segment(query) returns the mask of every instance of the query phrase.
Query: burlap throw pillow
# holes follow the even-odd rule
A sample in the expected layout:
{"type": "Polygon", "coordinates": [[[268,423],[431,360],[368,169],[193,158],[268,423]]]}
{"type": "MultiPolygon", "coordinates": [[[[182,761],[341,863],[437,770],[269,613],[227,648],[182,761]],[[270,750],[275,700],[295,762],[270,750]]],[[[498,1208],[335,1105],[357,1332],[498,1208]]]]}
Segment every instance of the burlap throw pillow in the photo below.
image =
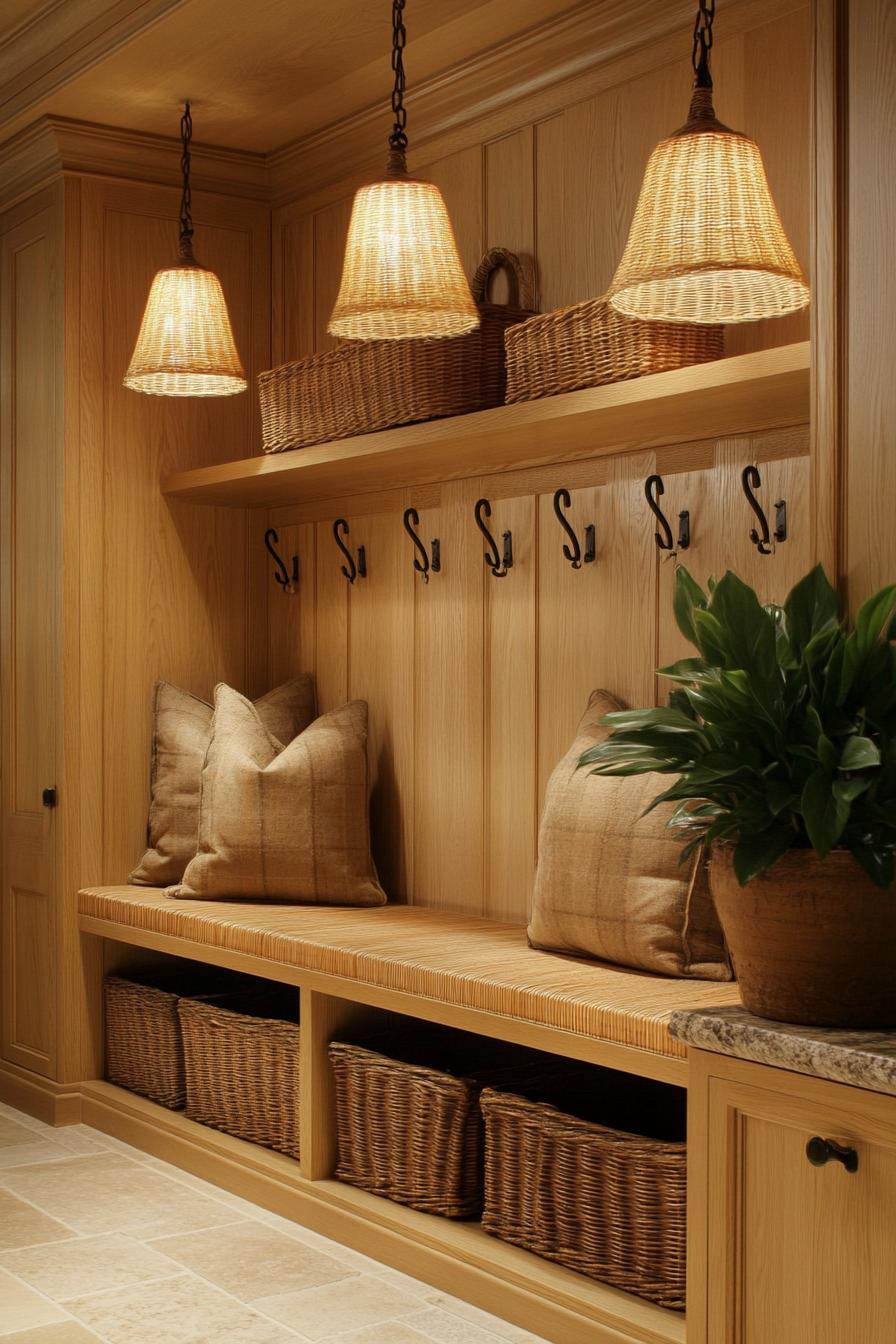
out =
{"type": "Polygon", "coordinates": [[[577,764],[584,750],[605,739],[611,730],[600,722],[606,713],[624,707],[605,691],[595,691],[571,748],[550,777],[542,816],[533,912],[528,932],[531,945],[672,976],[728,981],[732,976],[721,930],[709,892],[705,863],[697,856],[680,865],[680,839],[664,825],[674,806],[666,803],[643,817],[650,802],[672,782],[669,778],[652,773],[633,777],[597,777],[577,764]]]}
{"type": "Polygon", "coordinates": [[[216,689],[213,732],[202,773],[198,852],[187,868],[181,885],[168,890],[171,896],[194,899],[238,898],[356,906],[382,905],[386,900],[370,854],[366,703],[357,700],[319,718],[285,746],[267,730],[255,706],[223,684],[216,689]]]}
{"type": "MultiPolygon", "coordinates": [[[[163,886],[178,882],[197,850],[199,815],[200,777],[211,736],[213,709],[206,701],[162,680],[155,686],[149,814],[147,828],[147,850],[128,880],[136,885],[163,886]]],[[[303,675],[269,692],[255,703],[262,724],[280,741],[289,741],[312,722],[316,713],[314,688],[311,676],[303,675]]]]}

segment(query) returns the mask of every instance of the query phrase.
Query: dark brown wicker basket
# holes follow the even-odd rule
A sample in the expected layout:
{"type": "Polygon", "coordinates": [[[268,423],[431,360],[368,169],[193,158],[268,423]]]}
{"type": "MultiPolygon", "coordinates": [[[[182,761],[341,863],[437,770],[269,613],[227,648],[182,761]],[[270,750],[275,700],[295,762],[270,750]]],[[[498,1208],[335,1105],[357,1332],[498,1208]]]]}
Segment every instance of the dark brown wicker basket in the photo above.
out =
{"type": "Polygon", "coordinates": [[[192,1119],[226,1133],[298,1158],[299,1154],[299,1039],[297,991],[257,996],[243,995],[213,1000],[181,999],[178,1004],[186,1070],[186,1115],[192,1119]]]}
{"type": "Polygon", "coordinates": [[[433,1028],[423,1032],[409,1031],[389,1044],[395,1056],[387,1056],[370,1047],[334,1042],[329,1047],[335,1078],[339,1156],[336,1178],[421,1211],[455,1219],[474,1218],[481,1213],[483,1129],[478,1097],[486,1082],[528,1078],[534,1067],[530,1052],[493,1044],[468,1034],[433,1028]],[[427,1060],[439,1060],[440,1068],[431,1067],[427,1060]]]}
{"type": "Polygon", "coordinates": [[[108,1081],[144,1096],[170,1109],[182,1109],[185,1099],[185,1081],[183,1051],[177,1009],[179,995],[173,983],[166,988],[108,975],[104,983],[105,1045],[105,1076],[108,1081]]]}
{"type": "MultiPolygon", "coordinates": [[[[484,1090],[480,1100],[485,1122],[485,1203],[482,1223],[487,1232],[598,1280],[678,1311],[685,1308],[686,1232],[686,1152],[683,1101],[670,1095],[678,1090],[625,1077],[610,1084],[602,1072],[600,1082],[589,1086],[599,1094],[586,1119],[566,1113],[554,1104],[496,1090],[484,1090]],[[656,1133],[658,1120],[681,1138],[641,1136],[637,1128],[656,1133]],[[597,1123],[589,1114],[606,1114],[609,1124],[597,1123]],[[620,1089],[616,1096],[605,1096],[607,1087],[620,1089]]],[[[569,1081],[558,1095],[569,1101],[590,1084],[569,1081]]]]}
{"type": "Polygon", "coordinates": [[[485,255],[470,284],[481,318],[478,330],[457,338],[396,341],[349,342],[329,351],[260,374],[258,380],[263,430],[263,452],[278,452],[414,422],[462,414],[502,404],[506,393],[504,331],[532,315],[532,271],[513,253],[497,247],[485,255]],[[486,301],[491,274],[502,268],[509,272],[515,289],[513,305],[499,305],[486,301]]]}
{"type": "Polygon", "coordinates": [[[617,313],[604,299],[594,299],[534,317],[506,331],[507,402],[519,402],[635,378],[721,358],[724,352],[723,327],[637,321],[617,313]]]}

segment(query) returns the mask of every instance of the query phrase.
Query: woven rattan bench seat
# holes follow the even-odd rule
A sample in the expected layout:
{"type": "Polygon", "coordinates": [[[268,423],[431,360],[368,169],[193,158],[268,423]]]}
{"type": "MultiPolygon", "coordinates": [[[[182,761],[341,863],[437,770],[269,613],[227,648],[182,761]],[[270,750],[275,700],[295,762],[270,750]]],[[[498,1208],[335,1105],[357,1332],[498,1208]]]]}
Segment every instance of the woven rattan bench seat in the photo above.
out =
{"type": "Polygon", "coordinates": [[[173,900],[157,889],[128,886],[86,888],[78,898],[83,928],[100,933],[99,923],[109,924],[109,936],[122,937],[124,928],[195,945],[195,959],[203,960],[201,949],[224,949],[259,959],[272,967],[290,967],[533,1023],[671,1057],[684,1057],[687,1046],[669,1036],[668,1021],[674,1011],[725,1006],[740,1003],[736,985],[672,979],[534,950],[528,946],[523,927],[427,909],[394,905],[367,910],[247,903],[173,900]]]}

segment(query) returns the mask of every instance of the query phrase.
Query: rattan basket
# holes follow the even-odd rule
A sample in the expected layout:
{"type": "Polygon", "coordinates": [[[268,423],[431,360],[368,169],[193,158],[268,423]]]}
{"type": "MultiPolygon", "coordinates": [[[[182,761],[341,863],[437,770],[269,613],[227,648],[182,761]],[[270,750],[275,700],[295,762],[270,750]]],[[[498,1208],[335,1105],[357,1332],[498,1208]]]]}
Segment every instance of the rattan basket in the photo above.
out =
{"type": "Polygon", "coordinates": [[[447,339],[349,342],[329,351],[259,374],[258,383],[262,417],[264,453],[278,452],[408,423],[461,414],[502,404],[505,397],[505,330],[532,315],[532,281],[530,268],[508,249],[494,248],[483,257],[470,285],[480,313],[480,328],[464,336],[447,339]],[[513,306],[487,302],[488,284],[495,270],[507,269],[513,282],[513,306]]]}
{"type": "Polygon", "coordinates": [[[107,975],[104,984],[105,1074],[108,1081],[144,1096],[170,1109],[182,1109],[185,1103],[186,1091],[183,1049],[177,1006],[183,993],[219,990],[223,988],[222,975],[190,969],[179,974],[149,973],[137,979],[107,975]]]}
{"type": "Polygon", "coordinates": [[[686,1144],[684,1140],[684,1099],[670,1096],[679,1090],[623,1076],[611,1084],[602,1072],[600,1082],[570,1079],[550,1102],[488,1088],[479,1099],[485,1122],[485,1200],[482,1224],[489,1233],[598,1280],[673,1309],[685,1309],[686,1229],[686,1144]],[[576,1116],[557,1108],[556,1099],[585,1098],[590,1092],[596,1099],[576,1116]],[[606,1116],[607,1124],[596,1122],[594,1115],[606,1116]]]}
{"type": "Polygon", "coordinates": [[[702,327],[668,323],[639,321],[620,315],[603,299],[595,299],[531,318],[506,331],[507,402],[518,402],[639,377],[722,358],[725,337],[721,326],[702,327]]]}
{"type": "Polygon", "coordinates": [[[247,994],[214,1001],[180,999],[178,1009],[183,1038],[186,1076],[186,1113],[189,1118],[247,1141],[299,1158],[299,1038],[297,993],[286,991],[254,997],[247,994]]]}
{"type": "Polygon", "coordinates": [[[336,1178],[420,1211],[455,1219],[474,1218],[481,1213],[483,1132],[479,1095],[486,1082],[528,1078],[534,1068],[529,1052],[499,1047],[466,1034],[433,1028],[425,1032],[411,1032],[390,1041],[391,1057],[365,1046],[334,1042],[329,1047],[335,1079],[339,1155],[336,1178]],[[428,1060],[439,1060],[439,1068],[431,1067],[428,1060]]]}

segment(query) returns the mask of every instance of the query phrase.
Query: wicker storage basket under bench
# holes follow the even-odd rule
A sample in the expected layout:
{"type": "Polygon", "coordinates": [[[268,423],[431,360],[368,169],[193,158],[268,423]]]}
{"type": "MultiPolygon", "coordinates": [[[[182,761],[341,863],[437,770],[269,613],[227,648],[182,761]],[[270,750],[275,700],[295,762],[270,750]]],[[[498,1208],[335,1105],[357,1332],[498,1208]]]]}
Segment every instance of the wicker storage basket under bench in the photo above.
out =
{"type": "Polygon", "coordinates": [[[723,327],[637,321],[616,312],[604,299],[594,299],[530,318],[506,331],[507,402],[520,402],[625,380],[719,359],[724,353],[723,327]]]}
{"type": "Polygon", "coordinates": [[[599,1080],[584,1073],[570,1075],[559,1088],[543,1087],[527,1096],[491,1089],[484,1090],[479,1101],[485,1121],[485,1202],[482,1223],[487,1232],[598,1280],[675,1310],[685,1308],[686,1232],[686,1182],[685,1095],[678,1088],[602,1071],[599,1080]]]}
{"type": "Polygon", "coordinates": [[[470,285],[480,311],[480,328],[466,335],[448,339],[346,342],[335,349],[261,373],[258,380],[263,430],[263,452],[278,452],[414,422],[462,414],[502,404],[505,397],[505,330],[531,316],[533,299],[531,273],[518,256],[498,247],[485,254],[470,285]],[[514,291],[512,305],[499,305],[486,301],[490,278],[497,269],[508,270],[514,291]]]}

